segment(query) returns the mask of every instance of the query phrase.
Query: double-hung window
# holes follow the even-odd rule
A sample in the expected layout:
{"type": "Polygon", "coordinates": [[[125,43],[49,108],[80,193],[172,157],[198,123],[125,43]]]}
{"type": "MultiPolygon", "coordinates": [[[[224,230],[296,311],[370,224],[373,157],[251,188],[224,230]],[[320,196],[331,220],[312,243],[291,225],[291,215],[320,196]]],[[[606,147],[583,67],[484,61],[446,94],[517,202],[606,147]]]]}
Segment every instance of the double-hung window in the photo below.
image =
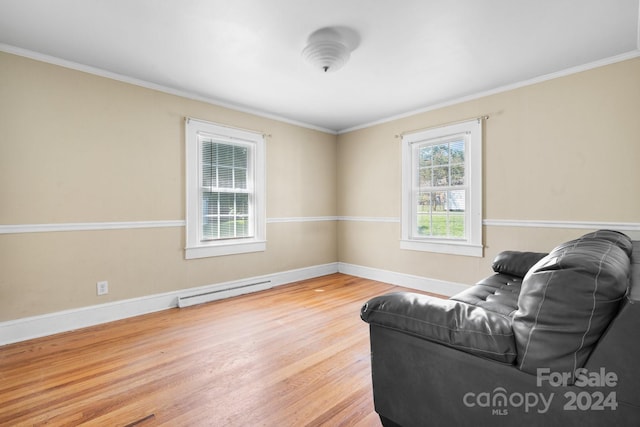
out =
{"type": "Polygon", "coordinates": [[[233,128],[189,118],[186,123],[187,215],[186,227],[187,233],[186,259],[261,251],[265,250],[264,179],[264,138],[262,134],[233,128]]]}
{"type": "Polygon", "coordinates": [[[482,241],[482,121],[478,119],[403,135],[402,142],[402,231],[401,248],[473,256],[483,256],[482,241]]]}

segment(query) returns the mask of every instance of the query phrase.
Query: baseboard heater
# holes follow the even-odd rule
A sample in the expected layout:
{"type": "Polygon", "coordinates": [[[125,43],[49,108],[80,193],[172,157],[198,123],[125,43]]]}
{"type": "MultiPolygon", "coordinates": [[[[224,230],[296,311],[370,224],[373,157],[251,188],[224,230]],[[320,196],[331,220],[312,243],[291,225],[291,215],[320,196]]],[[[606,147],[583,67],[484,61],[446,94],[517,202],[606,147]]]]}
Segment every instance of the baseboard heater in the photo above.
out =
{"type": "Polygon", "coordinates": [[[200,293],[178,297],[178,307],[181,308],[209,302],[230,297],[268,289],[272,287],[270,279],[265,281],[245,284],[234,285],[208,290],[200,293]]]}

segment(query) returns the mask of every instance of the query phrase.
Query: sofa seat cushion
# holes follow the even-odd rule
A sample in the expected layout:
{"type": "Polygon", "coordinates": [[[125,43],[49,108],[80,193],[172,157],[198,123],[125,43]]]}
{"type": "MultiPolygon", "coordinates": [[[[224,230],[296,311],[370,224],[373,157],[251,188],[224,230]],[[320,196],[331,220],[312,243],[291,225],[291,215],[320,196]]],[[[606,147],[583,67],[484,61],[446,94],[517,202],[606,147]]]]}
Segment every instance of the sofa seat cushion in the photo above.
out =
{"type": "Polygon", "coordinates": [[[512,326],[512,318],[480,307],[453,300],[447,300],[409,292],[398,292],[372,298],[361,308],[361,318],[366,322],[399,331],[476,355],[506,363],[513,364],[516,357],[516,349],[512,326]]]}
{"type": "Polygon", "coordinates": [[[517,303],[522,283],[522,278],[506,274],[495,274],[482,280],[475,285],[451,297],[450,299],[483,308],[503,315],[512,316],[518,308],[517,303]]]}
{"type": "Polygon", "coordinates": [[[515,251],[502,251],[494,259],[492,265],[493,270],[497,273],[482,280],[466,290],[455,295],[450,299],[473,305],[505,315],[513,315],[518,309],[517,303],[522,283],[522,279],[531,267],[544,257],[547,253],[515,251]]]}
{"type": "Polygon", "coordinates": [[[627,292],[630,269],[631,240],[619,232],[601,232],[588,234],[579,239],[562,244],[533,266],[524,278],[518,302],[518,309],[513,318],[513,325],[517,346],[518,357],[517,364],[520,369],[535,375],[538,368],[548,368],[552,371],[574,375],[576,369],[583,366],[600,337],[618,311],[619,304],[627,292]]]}

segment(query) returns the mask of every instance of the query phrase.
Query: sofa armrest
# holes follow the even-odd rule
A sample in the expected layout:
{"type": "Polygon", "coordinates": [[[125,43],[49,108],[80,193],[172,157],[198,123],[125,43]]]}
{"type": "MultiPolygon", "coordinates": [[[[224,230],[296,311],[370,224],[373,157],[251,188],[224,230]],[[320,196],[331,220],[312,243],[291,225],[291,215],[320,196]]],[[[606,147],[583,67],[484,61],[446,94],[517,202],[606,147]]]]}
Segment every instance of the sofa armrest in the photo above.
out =
{"type": "Polygon", "coordinates": [[[512,321],[511,317],[503,315],[461,302],[441,299],[424,295],[406,292],[396,292],[373,298],[363,305],[360,317],[367,323],[393,329],[479,356],[510,364],[514,363],[516,356],[516,347],[511,325],[512,321]]]}

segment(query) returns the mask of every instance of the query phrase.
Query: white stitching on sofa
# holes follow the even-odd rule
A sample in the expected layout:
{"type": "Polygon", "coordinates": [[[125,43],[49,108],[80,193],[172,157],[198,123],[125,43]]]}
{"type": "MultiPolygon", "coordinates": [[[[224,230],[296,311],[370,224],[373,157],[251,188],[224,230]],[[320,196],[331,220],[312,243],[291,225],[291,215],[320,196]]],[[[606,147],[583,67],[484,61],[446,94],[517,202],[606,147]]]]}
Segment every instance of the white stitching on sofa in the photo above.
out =
{"type": "Polygon", "coordinates": [[[594,279],[594,289],[592,294],[593,300],[592,308],[587,327],[582,337],[581,343],[574,353],[573,362],[574,367],[573,372],[577,369],[577,354],[584,346],[586,336],[590,330],[592,323],[592,319],[595,312],[596,306],[596,293],[598,289],[598,285],[599,277],[601,273],[604,260],[612,249],[613,245],[614,244],[610,244],[608,249],[605,253],[601,258],[599,265],[599,269],[594,279]]]}
{"type": "Polygon", "coordinates": [[[524,365],[533,333],[537,326],[538,320],[539,315],[545,300],[546,296],[547,289],[550,281],[555,274],[555,271],[552,271],[548,278],[544,288],[543,296],[538,308],[534,321],[534,325],[531,327],[527,341],[527,343],[523,357],[519,367],[522,371],[524,365]]]}

